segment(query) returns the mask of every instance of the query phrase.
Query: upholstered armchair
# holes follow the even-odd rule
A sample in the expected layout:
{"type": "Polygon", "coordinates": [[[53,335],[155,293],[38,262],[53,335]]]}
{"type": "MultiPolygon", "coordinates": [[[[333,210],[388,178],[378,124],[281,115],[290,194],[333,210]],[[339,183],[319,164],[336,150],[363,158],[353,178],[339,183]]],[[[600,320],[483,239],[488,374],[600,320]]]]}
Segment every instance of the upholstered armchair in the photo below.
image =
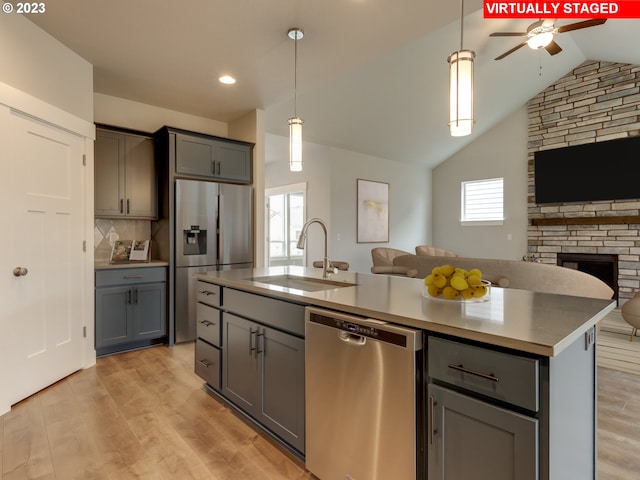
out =
{"type": "Polygon", "coordinates": [[[640,328],[640,291],[634,297],[624,303],[621,308],[621,314],[624,320],[632,327],[632,331],[630,341],[632,341],[634,337],[637,333],[638,328],[640,328]]]}
{"type": "Polygon", "coordinates": [[[385,247],[374,247],[371,251],[373,265],[371,268],[371,272],[377,274],[399,275],[413,277],[417,274],[417,270],[413,268],[401,266],[394,266],[393,263],[394,258],[404,255],[411,255],[411,253],[409,252],[397,249],[385,247]]]}

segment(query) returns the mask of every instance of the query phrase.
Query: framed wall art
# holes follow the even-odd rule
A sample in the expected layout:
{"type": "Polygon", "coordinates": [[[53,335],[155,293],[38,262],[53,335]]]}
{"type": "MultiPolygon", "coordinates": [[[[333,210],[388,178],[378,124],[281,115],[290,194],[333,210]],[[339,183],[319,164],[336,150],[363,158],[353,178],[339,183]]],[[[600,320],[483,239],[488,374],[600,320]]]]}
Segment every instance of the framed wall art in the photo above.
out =
{"type": "Polygon", "coordinates": [[[389,184],[387,183],[366,180],[362,179],[357,179],[357,243],[380,243],[389,242],[389,184]]]}

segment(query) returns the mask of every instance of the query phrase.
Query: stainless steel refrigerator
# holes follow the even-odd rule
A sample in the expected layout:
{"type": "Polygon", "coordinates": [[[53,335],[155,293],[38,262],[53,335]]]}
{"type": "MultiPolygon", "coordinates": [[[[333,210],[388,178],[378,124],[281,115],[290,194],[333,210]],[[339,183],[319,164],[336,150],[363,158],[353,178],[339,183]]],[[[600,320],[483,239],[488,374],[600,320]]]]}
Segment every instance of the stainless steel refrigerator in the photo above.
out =
{"type": "Polygon", "coordinates": [[[196,281],[192,274],[215,270],[223,270],[237,268],[249,268],[253,266],[252,195],[252,186],[192,180],[178,179],[175,183],[175,219],[174,223],[175,255],[174,267],[175,295],[175,342],[184,342],[196,339],[196,281]]]}

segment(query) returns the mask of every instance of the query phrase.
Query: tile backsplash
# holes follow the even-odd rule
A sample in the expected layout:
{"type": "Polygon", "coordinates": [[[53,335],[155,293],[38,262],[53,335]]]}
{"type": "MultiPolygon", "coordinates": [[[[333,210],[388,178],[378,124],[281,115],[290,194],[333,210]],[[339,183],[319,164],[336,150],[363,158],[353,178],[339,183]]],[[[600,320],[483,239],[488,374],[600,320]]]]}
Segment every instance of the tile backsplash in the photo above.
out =
{"type": "Polygon", "coordinates": [[[148,220],[95,219],[94,226],[94,259],[95,263],[104,263],[109,262],[111,251],[113,244],[117,240],[147,240],[151,238],[151,222],[148,220]]]}

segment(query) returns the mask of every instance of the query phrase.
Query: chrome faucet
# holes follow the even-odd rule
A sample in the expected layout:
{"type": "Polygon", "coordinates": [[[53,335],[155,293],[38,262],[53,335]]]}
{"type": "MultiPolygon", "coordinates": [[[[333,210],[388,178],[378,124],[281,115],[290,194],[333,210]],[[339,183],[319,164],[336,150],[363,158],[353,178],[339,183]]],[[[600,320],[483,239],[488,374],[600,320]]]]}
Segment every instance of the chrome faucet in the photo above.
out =
{"type": "Polygon", "coordinates": [[[307,235],[307,231],[310,225],[314,223],[320,224],[324,233],[324,247],[323,270],[323,278],[328,278],[330,263],[328,256],[328,250],[327,246],[328,242],[328,237],[326,224],[319,218],[312,218],[305,223],[300,234],[297,244],[297,249],[304,249],[307,235]]]}

